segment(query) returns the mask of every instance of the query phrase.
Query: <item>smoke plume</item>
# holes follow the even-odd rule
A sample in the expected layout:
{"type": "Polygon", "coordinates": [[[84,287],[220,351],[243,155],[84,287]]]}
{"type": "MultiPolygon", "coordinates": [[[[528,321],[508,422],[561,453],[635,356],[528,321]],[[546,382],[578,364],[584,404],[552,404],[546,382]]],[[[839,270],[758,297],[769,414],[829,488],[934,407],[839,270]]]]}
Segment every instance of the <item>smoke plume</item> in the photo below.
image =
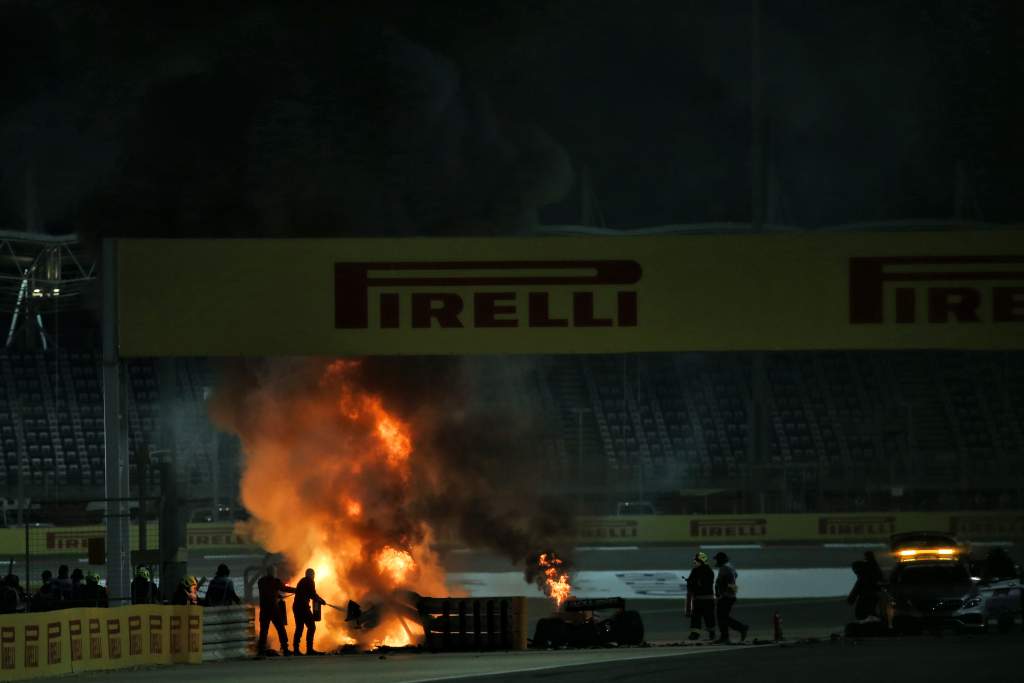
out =
{"type": "Polygon", "coordinates": [[[538,417],[516,402],[516,379],[495,363],[446,359],[386,359],[355,360],[285,359],[241,362],[227,367],[209,409],[217,426],[240,437],[245,460],[241,490],[243,502],[254,518],[249,530],[268,551],[286,554],[296,570],[320,564],[336,599],[373,600],[399,589],[436,594],[446,592],[444,574],[433,547],[455,542],[496,552],[518,566],[570,537],[573,519],[566,508],[541,496],[538,417]]]}

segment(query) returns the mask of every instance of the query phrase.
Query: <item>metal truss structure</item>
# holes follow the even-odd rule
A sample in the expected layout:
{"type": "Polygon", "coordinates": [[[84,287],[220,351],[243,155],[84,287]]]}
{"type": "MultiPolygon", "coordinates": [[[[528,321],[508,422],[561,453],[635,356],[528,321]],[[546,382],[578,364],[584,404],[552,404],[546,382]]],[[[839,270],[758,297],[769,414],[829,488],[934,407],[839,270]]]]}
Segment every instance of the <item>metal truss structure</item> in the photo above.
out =
{"type": "Polygon", "coordinates": [[[44,324],[44,315],[81,307],[83,296],[96,278],[96,262],[81,245],[76,234],[54,235],[9,231],[0,231],[0,312],[9,316],[5,337],[5,348],[11,347],[18,333],[26,324],[34,327],[43,351],[50,347],[49,335],[44,324]]]}

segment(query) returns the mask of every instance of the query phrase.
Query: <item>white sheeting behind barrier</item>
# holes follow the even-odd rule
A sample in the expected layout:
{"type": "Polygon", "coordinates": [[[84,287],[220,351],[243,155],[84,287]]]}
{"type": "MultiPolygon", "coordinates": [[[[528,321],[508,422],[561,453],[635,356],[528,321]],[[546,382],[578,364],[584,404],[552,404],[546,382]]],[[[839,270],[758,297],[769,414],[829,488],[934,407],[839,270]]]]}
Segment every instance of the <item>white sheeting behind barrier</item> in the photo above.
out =
{"type": "MultiPolygon", "coordinates": [[[[752,569],[744,570],[740,567],[738,581],[740,598],[767,599],[838,597],[847,595],[856,579],[849,568],[752,569]]],[[[685,577],[690,570],[582,571],[573,576],[574,595],[581,597],[597,597],[618,596],[635,599],[648,599],[682,597],[685,593],[685,577]]],[[[542,598],[542,592],[535,585],[526,583],[521,572],[469,572],[448,574],[448,587],[454,593],[460,589],[472,596],[511,595],[542,598]]]]}

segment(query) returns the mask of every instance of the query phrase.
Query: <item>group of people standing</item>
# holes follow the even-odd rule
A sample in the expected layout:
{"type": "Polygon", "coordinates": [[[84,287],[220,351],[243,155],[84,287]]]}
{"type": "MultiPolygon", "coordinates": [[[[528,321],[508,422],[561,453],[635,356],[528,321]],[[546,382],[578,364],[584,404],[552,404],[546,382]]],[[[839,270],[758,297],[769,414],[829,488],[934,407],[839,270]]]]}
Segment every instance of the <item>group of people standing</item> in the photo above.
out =
{"type": "Polygon", "coordinates": [[[19,576],[9,573],[0,584],[0,613],[12,613],[24,611],[38,612],[77,607],[107,607],[109,603],[106,589],[99,583],[101,577],[92,572],[85,574],[77,567],[72,573],[67,565],[60,565],[56,578],[49,569],[42,572],[40,586],[38,590],[30,594],[21,586],[19,576]]]}
{"type": "Polygon", "coordinates": [[[315,579],[315,571],[311,568],[307,569],[303,578],[293,587],[286,585],[276,574],[276,568],[272,565],[267,567],[266,573],[257,582],[259,597],[259,622],[258,655],[262,657],[268,654],[267,643],[269,628],[271,624],[275,627],[283,655],[287,656],[300,654],[300,645],[305,631],[306,655],[314,655],[323,654],[315,650],[313,646],[316,622],[320,620],[320,607],[328,603],[316,592],[315,579]],[[294,596],[292,612],[295,623],[295,628],[291,650],[289,650],[286,630],[287,614],[285,599],[289,594],[294,596]]]}
{"type": "MultiPolygon", "coordinates": [[[[199,580],[194,576],[184,576],[171,593],[167,604],[182,605],[222,606],[240,604],[240,599],[235,591],[233,582],[230,578],[230,568],[223,563],[218,566],[215,577],[210,581],[204,597],[199,597],[199,587],[206,579],[199,580]]],[[[149,569],[144,566],[139,566],[131,585],[132,604],[161,604],[163,600],[160,589],[152,579],[149,569]]]]}
{"type": "Polygon", "coordinates": [[[708,555],[703,552],[697,552],[693,560],[693,568],[686,580],[687,590],[686,617],[691,618],[689,640],[700,640],[703,626],[708,631],[709,639],[718,643],[730,643],[729,629],[737,631],[741,641],[746,639],[749,627],[731,616],[731,611],[737,599],[737,580],[738,572],[730,565],[728,554],[719,551],[714,557],[718,573],[716,578],[714,570],[708,563],[708,555]],[[716,639],[716,621],[721,634],[716,639]]]}

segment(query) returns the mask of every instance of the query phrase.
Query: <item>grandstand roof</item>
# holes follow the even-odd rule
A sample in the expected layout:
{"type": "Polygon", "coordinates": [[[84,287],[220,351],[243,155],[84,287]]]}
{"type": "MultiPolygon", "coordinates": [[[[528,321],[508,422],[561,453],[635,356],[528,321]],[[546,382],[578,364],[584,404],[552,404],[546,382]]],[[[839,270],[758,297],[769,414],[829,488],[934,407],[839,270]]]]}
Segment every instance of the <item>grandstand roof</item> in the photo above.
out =
{"type": "MultiPolygon", "coordinates": [[[[775,224],[765,225],[761,232],[774,233],[797,232],[815,232],[819,231],[840,232],[934,231],[945,230],[995,230],[1024,229],[1024,224],[1000,224],[938,219],[909,219],[851,223],[810,228],[775,224]]],[[[540,226],[536,230],[539,234],[562,235],[628,236],[679,234],[744,234],[756,232],[749,222],[710,222],[712,223],[678,224],[638,228],[619,229],[593,226],[540,226]]]]}

